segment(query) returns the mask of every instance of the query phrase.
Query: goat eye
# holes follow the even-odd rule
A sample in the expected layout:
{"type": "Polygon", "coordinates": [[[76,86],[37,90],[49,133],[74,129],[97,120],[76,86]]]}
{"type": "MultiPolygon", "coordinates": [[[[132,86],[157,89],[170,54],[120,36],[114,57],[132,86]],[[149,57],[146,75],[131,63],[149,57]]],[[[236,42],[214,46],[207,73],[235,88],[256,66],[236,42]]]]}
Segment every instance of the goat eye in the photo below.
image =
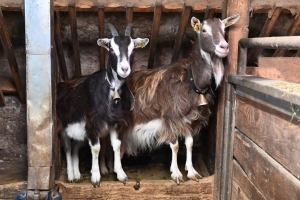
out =
{"type": "Polygon", "coordinates": [[[202,32],[204,33],[208,32],[204,29],[202,29],[202,32]]]}

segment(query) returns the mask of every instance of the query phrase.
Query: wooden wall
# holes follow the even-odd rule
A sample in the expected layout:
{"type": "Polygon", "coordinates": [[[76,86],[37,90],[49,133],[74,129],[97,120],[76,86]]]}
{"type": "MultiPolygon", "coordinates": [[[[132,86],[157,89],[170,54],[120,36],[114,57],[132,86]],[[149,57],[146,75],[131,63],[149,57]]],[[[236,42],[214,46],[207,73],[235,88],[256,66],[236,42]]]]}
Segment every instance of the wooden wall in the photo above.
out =
{"type": "Polygon", "coordinates": [[[236,85],[236,99],[235,122],[236,128],[234,132],[233,152],[232,187],[231,199],[300,199],[300,122],[299,115],[300,95],[300,85],[286,82],[253,76],[254,77],[231,77],[230,81],[236,85]],[[291,91],[277,87],[281,84],[287,84],[292,85],[293,89],[298,89],[299,91],[291,91]]]}

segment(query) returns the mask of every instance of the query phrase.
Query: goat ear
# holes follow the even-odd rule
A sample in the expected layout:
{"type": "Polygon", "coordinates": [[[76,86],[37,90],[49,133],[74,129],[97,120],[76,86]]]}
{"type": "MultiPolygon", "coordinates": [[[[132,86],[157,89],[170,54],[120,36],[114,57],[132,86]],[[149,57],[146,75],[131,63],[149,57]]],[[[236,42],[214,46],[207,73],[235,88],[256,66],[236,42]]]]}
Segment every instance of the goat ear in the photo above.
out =
{"type": "Polygon", "coordinates": [[[200,30],[202,26],[202,23],[201,25],[200,20],[195,17],[192,17],[191,20],[191,25],[193,28],[195,32],[200,32],[200,30]]]}
{"type": "Polygon", "coordinates": [[[236,23],[237,21],[240,17],[240,15],[238,14],[227,18],[221,21],[224,23],[225,27],[228,27],[236,23]]]}
{"type": "Polygon", "coordinates": [[[98,45],[105,48],[105,49],[109,51],[108,43],[109,44],[111,40],[112,39],[104,38],[100,38],[102,39],[98,39],[97,42],[98,45]]]}
{"type": "Polygon", "coordinates": [[[143,48],[148,44],[149,40],[148,38],[135,38],[137,39],[133,39],[134,44],[134,48],[143,48]]]}

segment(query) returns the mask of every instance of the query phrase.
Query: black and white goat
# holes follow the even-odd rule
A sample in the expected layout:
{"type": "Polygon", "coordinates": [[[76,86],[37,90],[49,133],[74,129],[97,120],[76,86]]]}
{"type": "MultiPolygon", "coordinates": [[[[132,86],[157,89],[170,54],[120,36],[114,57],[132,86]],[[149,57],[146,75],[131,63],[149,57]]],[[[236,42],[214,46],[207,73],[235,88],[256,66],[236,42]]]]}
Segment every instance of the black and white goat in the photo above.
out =
{"type": "Polygon", "coordinates": [[[136,155],[140,151],[148,148],[152,149],[163,143],[168,143],[172,151],[172,160],[170,169],[172,179],[178,184],[183,181],[182,175],[178,167],[177,160],[177,155],[179,147],[178,138],[184,137],[187,151],[185,168],[187,171],[187,178],[199,181],[201,177],[194,168],[192,162],[192,156],[193,136],[198,133],[202,126],[207,125],[210,114],[210,110],[209,106],[213,104],[213,95],[211,89],[211,82],[213,78],[218,87],[224,75],[224,68],[222,60],[229,52],[229,44],[224,40],[225,28],[232,25],[239,19],[239,14],[222,20],[216,18],[206,20],[202,23],[195,17],[191,17],[191,25],[197,33],[197,38],[194,44],[190,57],[169,65],[151,70],[147,70],[137,71],[131,74],[126,80],[129,88],[135,96],[135,105],[132,114],[132,122],[127,135],[122,142],[122,151],[126,152],[130,155],[136,155]]]}
{"type": "Polygon", "coordinates": [[[131,72],[131,67],[134,48],[145,47],[150,40],[147,38],[139,38],[133,39],[130,37],[131,23],[126,27],[125,36],[120,36],[116,30],[112,25],[107,23],[105,26],[109,28],[113,37],[98,39],[97,44],[108,50],[109,56],[106,70],[101,70],[85,78],[78,79],[58,84],[57,114],[62,126],[62,133],[66,155],[68,180],[72,182],[80,180],[79,162],[78,151],[84,141],[88,140],[92,155],[91,181],[94,186],[99,185],[101,177],[98,162],[98,157],[100,150],[100,138],[106,137],[109,134],[114,153],[114,170],[117,174],[117,179],[125,184],[127,177],[122,167],[120,157],[120,148],[121,142],[118,137],[120,125],[125,123],[125,115],[130,109],[130,92],[126,86],[125,79],[131,72]]]}

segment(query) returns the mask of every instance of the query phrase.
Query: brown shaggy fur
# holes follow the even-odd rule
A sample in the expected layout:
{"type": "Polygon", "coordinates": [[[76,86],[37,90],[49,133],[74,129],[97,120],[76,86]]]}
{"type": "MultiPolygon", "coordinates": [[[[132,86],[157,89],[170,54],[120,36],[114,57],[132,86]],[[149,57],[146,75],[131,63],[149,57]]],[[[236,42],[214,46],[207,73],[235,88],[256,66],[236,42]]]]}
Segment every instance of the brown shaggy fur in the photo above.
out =
{"type": "MultiPolygon", "coordinates": [[[[206,125],[210,114],[209,105],[198,107],[198,101],[199,95],[191,88],[189,79],[188,78],[188,69],[189,59],[185,59],[181,61],[164,67],[151,70],[142,71],[138,71],[132,74],[128,79],[128,86],[135,97],[135,107],[133,111],[133,119],[134,125],[148,122],[155,119],[162,119],[163,123],[163,128],[161,136],[158,140],[158,143],[170,141],[170,142],[174,143],[179,136],[184,136],[192,131],[195,135],[202,126],[206,125]],[[192,125],[186,122],[186,120],[192,122],[192,125]]],[[[206,93],[205,96],[211,105],[213,102],[210,94],[206,93]]]]}

